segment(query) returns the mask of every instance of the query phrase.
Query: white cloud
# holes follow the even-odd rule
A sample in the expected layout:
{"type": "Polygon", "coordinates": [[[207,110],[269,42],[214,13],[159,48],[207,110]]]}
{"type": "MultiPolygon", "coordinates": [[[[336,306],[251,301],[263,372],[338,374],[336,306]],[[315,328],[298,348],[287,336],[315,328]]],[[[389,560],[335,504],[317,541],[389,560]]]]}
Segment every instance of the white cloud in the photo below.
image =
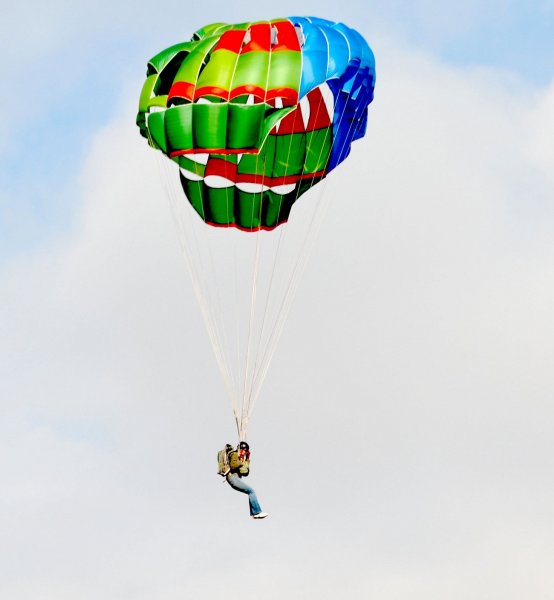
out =
{"type": "Polygon", "coordinates": [[[552,591],[552,391],[554,273],[552,267],[551,150],[545,133],[553,119],[552,92],[525,92],[492,71],[455,71],[382,41],[378,87],[366,140],[355,145],[351,159],[329,179],[330,211],[250,430],[254,449],[253,480],[271,517],[261,524],[248,521],[244,498],[230,491],[214,474],[214,452],[232,433],[231,417],[186,276],[150,150],[138,136],[128,109],[97,135],[82,176],[83,217],[70,237],[14,263],[2,274],[0,331],[9,355],[0,372],[2,426],[0,461],[3,592],[14,600],[88,598],[317,598],[502,598],[545,597],[552,591]]]}
{"type": "Polygon", "coordinates": [[[529,145],[529,156],[546,175],[553,176],[554,170],[554,144],[549,134],[554,130],[554,82],[537,100],[535,108],[530,113],[528,117],[529,121],[530,138],[529,145]]]}

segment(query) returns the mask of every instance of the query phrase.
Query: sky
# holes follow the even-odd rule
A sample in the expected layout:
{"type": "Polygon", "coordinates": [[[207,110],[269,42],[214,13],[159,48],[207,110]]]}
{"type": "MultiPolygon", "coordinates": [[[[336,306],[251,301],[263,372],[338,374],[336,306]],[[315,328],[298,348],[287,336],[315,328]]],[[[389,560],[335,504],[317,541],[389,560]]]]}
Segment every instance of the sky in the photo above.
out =
{"type": "Polygon", "coordinates": [[[166,3],[163,9],[126,2],[28,2],[5,9],[0,32],[8,93],[2,94],[0,136],[0,409],[0,592],[13,600],[239,599],[371,598],[548,600],[554,597],[553,373],[554,345],[554,145],[554,5],[550,2],[408,2],[303,3],[166,3]],[[367,38],[377,57],[377,86],[366,135],[328,181],[329,208],[250,427],[253,456],[251,480],[269,517],[261,523],[249,520],[245,498],[231,491],[215,474],[215,453],[234,436],[233,421],[182,258],[154,158],[133,124],[147,58],[208,22],[262,18],[279,14],[314,14],[352,24],[367,38]]]}

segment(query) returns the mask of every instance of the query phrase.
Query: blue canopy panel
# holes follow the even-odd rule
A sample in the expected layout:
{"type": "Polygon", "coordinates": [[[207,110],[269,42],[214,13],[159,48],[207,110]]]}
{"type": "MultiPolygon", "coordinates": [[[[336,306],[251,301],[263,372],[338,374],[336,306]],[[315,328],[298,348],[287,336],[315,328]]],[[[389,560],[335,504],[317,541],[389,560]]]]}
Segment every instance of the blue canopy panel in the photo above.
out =
{"type": "Polygon", "coordinates": [[[299,96],[302,98],[315,88],[326,82],[333,93],[335,104],[333,126],[333,145],[327,171],[330,172],[348,156],[352,142],[364,136],[367,125],[367,108],[373,99],[375,80],[375,61],[373,53],[364,38],[356,31],[341,23],[337,23],[314,17],[289,17],[290,21],[297,27],[301,29],[304,39],[302,46],[302,71],[299,96]]]}

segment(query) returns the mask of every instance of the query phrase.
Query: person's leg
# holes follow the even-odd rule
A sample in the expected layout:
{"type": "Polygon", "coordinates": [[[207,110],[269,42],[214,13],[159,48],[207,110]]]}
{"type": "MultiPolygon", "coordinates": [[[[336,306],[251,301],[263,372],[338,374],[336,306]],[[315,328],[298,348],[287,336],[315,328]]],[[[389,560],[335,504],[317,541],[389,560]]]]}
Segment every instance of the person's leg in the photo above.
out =
{"type": "Polygon", "coordinates": [[[255,515],[261,512],[261,509],[254,489],[244,482],[242,478],[235,474],[229,474],[227,477],[227,481],[232,488],[243,493],[248,494],[250,511],[251,516],[255,515]]]}

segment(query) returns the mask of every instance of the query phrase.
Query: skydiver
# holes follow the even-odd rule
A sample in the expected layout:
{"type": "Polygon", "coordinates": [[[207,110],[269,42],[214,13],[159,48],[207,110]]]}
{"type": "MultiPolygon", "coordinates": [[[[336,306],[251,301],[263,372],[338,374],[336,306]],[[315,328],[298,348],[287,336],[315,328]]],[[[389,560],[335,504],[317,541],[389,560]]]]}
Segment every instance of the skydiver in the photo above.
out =
{"type": "Polygon", "coordinates": [[[255,519],[262,519],[268,516],[268,513],[262,511],[260,506],[254,489],[253,489],[241,479],[249,475],[250,453],[248,442],[241,441],[235,450],[232,451],[229,456],[229,464],[230,470],[226,476],[226,480],[232,488],[243,493],[248,494],[250,513],[251,517],[255,519]]]}

